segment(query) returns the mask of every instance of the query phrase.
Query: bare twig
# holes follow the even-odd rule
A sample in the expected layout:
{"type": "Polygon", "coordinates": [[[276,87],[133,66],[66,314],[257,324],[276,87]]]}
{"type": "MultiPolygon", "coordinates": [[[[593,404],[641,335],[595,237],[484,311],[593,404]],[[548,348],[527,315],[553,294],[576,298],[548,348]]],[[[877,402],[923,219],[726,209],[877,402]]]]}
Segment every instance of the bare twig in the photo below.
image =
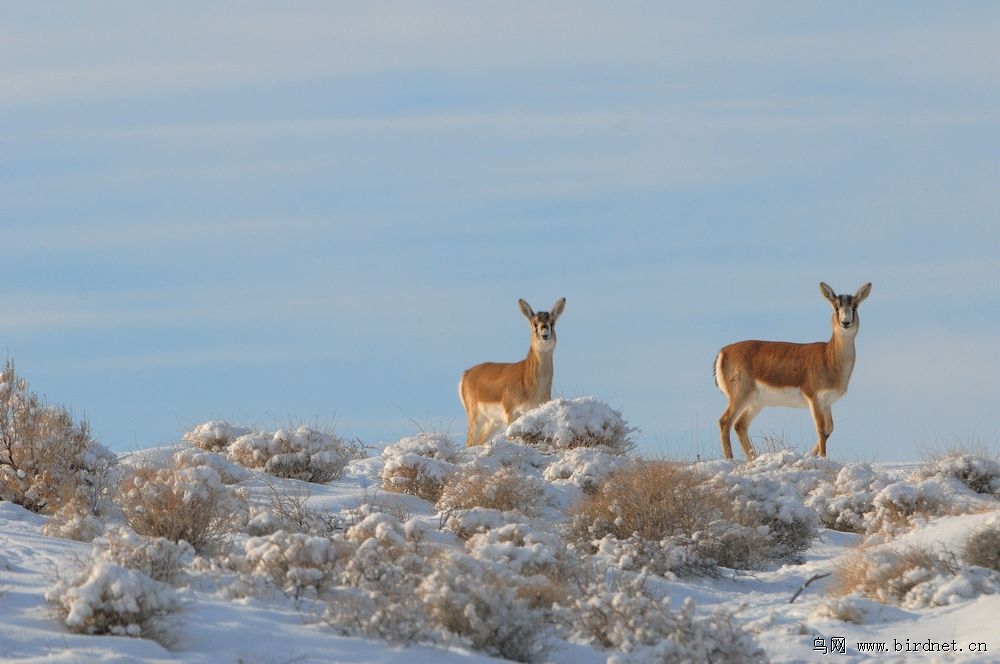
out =
{"type": "Polygon", "coordinates": [[[808,579],[795,593],[789,601],[789,604],[793,603],[806,588],[815,581],[828,577],[832,574],[830,573],[826,573],[822,574],[817,574],[808,579]]]}

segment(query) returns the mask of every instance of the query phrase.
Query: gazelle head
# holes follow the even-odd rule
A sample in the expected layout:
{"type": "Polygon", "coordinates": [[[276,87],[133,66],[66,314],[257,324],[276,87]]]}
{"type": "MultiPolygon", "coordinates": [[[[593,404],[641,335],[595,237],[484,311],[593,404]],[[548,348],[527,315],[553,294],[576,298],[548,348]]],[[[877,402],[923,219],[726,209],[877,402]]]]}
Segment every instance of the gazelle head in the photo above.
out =
{"type": "Polygon", "coordinates": [[[834,329],[842,333],[856,333],[858,329],[859,319],[857,311],[860,304],[871,292],[872,284],[868,283],[859,288],[854,295],[837,295],[830,286],[821,281],[820,286],[821,293],[830,303],[834,310],[834,329]]]}
{"type": "Polygon", "coordinates": [[[528,303],[524,299],[519,300],[520,309],[529,322],[532,328],[531,345],[539,350],[553,350],[556,343],[555,323],[565,307],[565,298],[560,298],[549,311],[534,312],[528,303]]]}

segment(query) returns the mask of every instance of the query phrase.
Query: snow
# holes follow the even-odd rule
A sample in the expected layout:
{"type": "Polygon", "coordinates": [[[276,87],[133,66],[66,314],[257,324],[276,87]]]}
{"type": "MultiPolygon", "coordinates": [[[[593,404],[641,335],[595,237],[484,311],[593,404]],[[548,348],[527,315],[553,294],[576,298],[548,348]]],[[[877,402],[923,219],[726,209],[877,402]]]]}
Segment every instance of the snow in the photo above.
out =
{"type": "Polygon", "coordinates": [[[770,558],[754,570],[719,569],[717,574],[691,575],[635,571],[621,542],[602,541],[589,562],[599,570],[583,595],[560,597],[562,623],[547,623],[519,589],[556,592],[547,581],[572,571],[573,548],[561,538],[560,524],[575,501],[632,458],[621,446],[576,447],[568,441],[580,432],[615,429],[623,441],[631,431],[618,414],[589,399],[549,404],[483,447],[467,450],[436,434],[416,435],[348,463],[339,478],[320,485],[233,465],[222,453],[233,440],[292,440],[297,432],[268,435],[218,422],[201,425],[178,446],[120,456],[120,470],[174,464],[189,496],[198,495],[205,485],[241,492],[254,517],[225,553],[214,557],[162,539],[139,537],[112,513],[103,534],[91,543],[44,535],[47,518],[8,502],[0,502],[0,662],[336,662],[476,664],[507,655],[557,663],[696,661],[839,661],[1000,662],[994,619],[1000,610],[1000,572],[962,563],[963,546],[971,533],[1000,525],[996,464],[990,460],[874,465],[805,458],[784,451],[739,465],[720,460],[698,464],[707,481],[745,510],[760,512],[776,528],[795,526],[817,536],[795,556],[770,558]],[[546,492],[545,510],[530,514],[485,508],[441,509],[423,496],[387,492],[401,476],[398,470],[416,467],[440,482],[456,471],[523,475],[546,492]],[[858,592],[834,593],[835,577],[824,576],[865,555],[872,575],[884,574],[896,555],[916,548],[942,563],[933,569],[909,568],[902,575],[909,588],[899,601],[858,592]],[[328,525],[338,536],[292,531],[291,505],[303,508],[299,518],[328,525]],[[164,614],[160,643],[129,616],[164,614]],[[77,633],[104,610],[113,618],[102,634],[77,633]],[[885,642],[888,652],[874,656],[860,652],[858,642],[885,642]],[[548,442],[525,444],[514,437],[541,430],[548,442]],[[408,629],[425,637],[409,640],[397,638],[408,629]]]}

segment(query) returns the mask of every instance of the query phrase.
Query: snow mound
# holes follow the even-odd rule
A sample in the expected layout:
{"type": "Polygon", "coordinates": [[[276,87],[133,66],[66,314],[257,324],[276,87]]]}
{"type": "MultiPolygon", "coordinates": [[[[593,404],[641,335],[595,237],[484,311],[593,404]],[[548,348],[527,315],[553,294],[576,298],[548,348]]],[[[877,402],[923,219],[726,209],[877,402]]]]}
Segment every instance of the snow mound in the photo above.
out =
{"type": "Polygon", "coordinates": [[[631,437],[636,430],[625,422],[620,412],[593,397],[579,397],[569,400],[562,398],[555,399],[525,413],[507,427],[505,434],[508,439],[541,446],[545,449],[565,450],[579,447],[599,447],[616,454],[625,454],[633,449],[635,445],[631,437]]]}

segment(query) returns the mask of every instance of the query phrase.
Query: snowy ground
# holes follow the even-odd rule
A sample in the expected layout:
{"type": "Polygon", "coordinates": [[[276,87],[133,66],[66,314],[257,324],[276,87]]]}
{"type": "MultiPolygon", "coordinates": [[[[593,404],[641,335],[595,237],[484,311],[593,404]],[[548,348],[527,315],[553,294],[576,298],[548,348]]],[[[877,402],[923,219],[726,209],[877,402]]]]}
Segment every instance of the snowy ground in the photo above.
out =
{"type": "MultiPolygon", "coordinates": [[[[179,590],[183,608],[171,648],[140,638],[72,634],[61,622],[44,596],[57,579],[71,576],[93,556],[91,544],[42,535],[46,518],[9,503],[0,503],[0,661],[37,662],[344,662],[469,663],[495,659],[459,643],[435,645],[395,645],[376,639],[344,637],[323,621],[314,603],[277,593],[239,598],[226,591],[227,575],[211,571],[187,575],[179,590]]],[[[835,661],[1000,662],[1000,637],[994,628],[1000,611],[1000,595],[970,587],[965,577],[936,582],[937,602],[911,603],[909,607],[857,597],[846,600],[857,618],[851,623],[833,617],[836,601],[827,594],[830,578],[818,579],[802,590],[807,580],[836,570],[846,556],[854,555],[865,536],[822,528],[801,564],[773,564],[752,572],[725,570],[720,577],[684,576],[652,579],[650,583],[671,598],[670,607],[679,607],[690,597],[702,615],[721,608],[731,612],[773,662],[835,661]],[[859,652],[859,643],[886,644],[882,655],[859,652]],[[927,646],[943,650],[922,653],[927,646]]],[[[238,483],[254,498],[263,498],[274,488],[293,496],[307,496],[310,508],[331,514],[354,509],[381,486],[380,474],[388,458],[379,455],[353,462],[343,478],[321,485],[277,479],[255,470],[238,483]]],[[[993,497],[955,496],[945,490],[943,500],[964,502],[969,508],[915,522],[880,540],[894,546],[915,545],[946,553],[961,551],[967,535],[997,516],[993,497]]],[[[554,629],[545,661],[572,664],[603,662],[616,655],[579,639],[565,640],[554,629]]],[[[396,505],[431,528],[440,528],[441,517],[432,504],[413,496],[391,494],[396,505]]],[[[919,463],[877,467],[877,473],[900,480],[895,492],[922,484],[910,475],[919,463]]],[[[169,457],[172,449],[141,453],[144,460],[169,457]]],[[[543,518],[558,521],[560,512],[549,510],[543,518]]],[[[121,458],[126,465],[138,463],[134,454],[121,458]]],[[[992,576],[984,588],[1000,586],[992,576]]],[[[803,480],[792,473],[788,482],[803,480]]]]}

